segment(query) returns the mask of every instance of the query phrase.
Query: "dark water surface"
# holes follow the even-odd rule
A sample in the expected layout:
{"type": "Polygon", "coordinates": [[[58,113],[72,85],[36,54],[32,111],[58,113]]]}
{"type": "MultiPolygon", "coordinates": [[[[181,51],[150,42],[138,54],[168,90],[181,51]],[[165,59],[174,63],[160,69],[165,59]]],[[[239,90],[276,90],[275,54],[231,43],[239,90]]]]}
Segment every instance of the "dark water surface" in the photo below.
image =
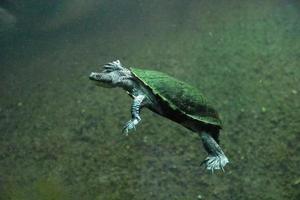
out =
{"type": "Polygon", "coordinates": [[[292,200],[300,199],[300,87],[300,3],[295,0],[253,0],[249,1],[201,0],[155,0],[151,1],[141,0],[126,1],[122,0],[90,0],[36,1],[1,0],[0,6],[0,200],[44,200],[91,199],[95,200],[128,199],[184,200],[201,199],[240,199],[292,200]],[[221,134],[221,144],[230,161],[225,173],[219,172],[212,174],[200,167],[200,163],[206,155],[199,137],[188,130],[147,110],[142,113],[142,121],[134,133],[126,137],[121,132],[122,126],[130,117],[131,100],[121,89],[105,89],[97,87],[88,80],[88,74],[114,59],[120,59],[124,65],[157,70],[170,74],[195,86],[201,90],[220,113],[224,123],[224,129],[221,134]]]}

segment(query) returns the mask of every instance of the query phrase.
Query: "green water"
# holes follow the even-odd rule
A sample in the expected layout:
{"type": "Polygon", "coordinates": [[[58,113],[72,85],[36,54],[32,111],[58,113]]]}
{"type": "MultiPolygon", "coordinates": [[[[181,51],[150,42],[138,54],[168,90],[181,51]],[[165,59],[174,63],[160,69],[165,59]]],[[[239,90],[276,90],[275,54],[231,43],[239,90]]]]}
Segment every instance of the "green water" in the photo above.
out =
{"type": "Polygon", "coordinates": [[[156,0],[152,1],[140,0],[125,1],[67,0],[42,3],[36,0],[24,1],[0,1],[0,125],[0,200],[90,200],[144,200],[172,200],[215,199],[246,200],[250,199],[277,200],[300,200],[300,87],[300,5],[298,0],[235,1],[215,0],[156,0]],[[225,173],[219,172],[212,174],[199,166],[206,155],[199,137],[182,127],[145,109],[142,113],[142,120],[136,131],[127,137],[120,133],[124,123],[129,120],[131,99],[121,89],[107,89],[96,87],[88,78],[90,72],[98,70],[102,65],[118,58],[124,65],[162,71],[199,88],[222,116],[224,127],[219,141],[230,161],[225,169],[225,173]]]}

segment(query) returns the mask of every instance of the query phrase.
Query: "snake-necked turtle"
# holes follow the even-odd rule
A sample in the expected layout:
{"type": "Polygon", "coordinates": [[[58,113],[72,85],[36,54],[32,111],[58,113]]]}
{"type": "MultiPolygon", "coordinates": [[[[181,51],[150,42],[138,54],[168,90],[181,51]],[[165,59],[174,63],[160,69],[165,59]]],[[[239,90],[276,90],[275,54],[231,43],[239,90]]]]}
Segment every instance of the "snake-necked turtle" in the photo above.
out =
{"type": "Polygon", "coordinates": [[[122,66],[119,60],[104,65],[104,70],[101,72],[92,72],[89,77],[92,80],[96,81],[99,85],[111,87],[122,87],[133,98],[133,102],[131,108],[132,119],[127,122],[122,131],[127,135],[130,129],[135,129],[136,125],[141,121],[140,112],[141,108],[146,107],[158,114],[167,118],[168,118],[201,135],[202,140],[204,147],[208,153],[208,157],[202,162],[208,170],[221,169],[229,162],[218,143],[219,132],[222,127],[221,121],[217,113],[212,107],[208,105],[205,99],[197,89],[186,83],[178,80],[164,73],[156,71],[133,68],[128,69],[122,66]]]}

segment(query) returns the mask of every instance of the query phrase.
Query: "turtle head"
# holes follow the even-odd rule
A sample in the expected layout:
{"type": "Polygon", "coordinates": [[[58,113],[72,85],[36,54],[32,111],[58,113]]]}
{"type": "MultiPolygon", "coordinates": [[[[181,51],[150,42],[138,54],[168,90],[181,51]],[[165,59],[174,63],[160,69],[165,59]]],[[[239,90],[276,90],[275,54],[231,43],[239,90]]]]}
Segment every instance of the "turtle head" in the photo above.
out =
{"type": "Polygon", "coordinates": [[[90,74],[89,79],[96,82],[96,84],[102,87],[110,88],[113,87],[124,87],[124,81],[122,80],[125,80],[130,77],[131,77],[131,73],[129,70],[122,66],[122,65],[119,60],[115,60],[117,61],[114,61],[104,65],[102,71],[100,72],[93,72],[90,74]]]}

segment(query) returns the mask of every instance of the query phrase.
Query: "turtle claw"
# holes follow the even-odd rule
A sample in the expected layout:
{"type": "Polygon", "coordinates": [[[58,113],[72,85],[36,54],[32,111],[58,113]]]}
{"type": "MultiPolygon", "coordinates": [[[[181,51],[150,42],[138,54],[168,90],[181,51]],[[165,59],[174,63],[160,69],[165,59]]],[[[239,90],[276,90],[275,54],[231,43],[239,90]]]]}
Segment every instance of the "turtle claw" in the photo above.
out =
{"type": "Polygon", "coordinates": [[[106,72],[108,72],[113,71],[117,69],[121,69],[123,68],[119,60],[115,60],[117,61],[110,62],[104,65],[104,67],[103,67],[106,72]]]}
{"type": "Polygon", "coordinates": [[[213,156],[209,155],[200,165],[201,167],[204,163],[205,165],[207,170],[211,170],[212,174],[214,171],[215,170],[220,170],[220,169],[224,172],[225,172],[224,167],[229,161],[228,160],[226,156],[224,155],[219,155],[213,156]]]}
{"type": "Polygon", "coordinates": [[[127,136],[129,131],[129,130],[134,129],[132,130],[136,130],[136,126],[134,126],[138,123],[137,120],[133,119],[129,121],[128,121],[123,128],[122,132],[127,136]]]}

